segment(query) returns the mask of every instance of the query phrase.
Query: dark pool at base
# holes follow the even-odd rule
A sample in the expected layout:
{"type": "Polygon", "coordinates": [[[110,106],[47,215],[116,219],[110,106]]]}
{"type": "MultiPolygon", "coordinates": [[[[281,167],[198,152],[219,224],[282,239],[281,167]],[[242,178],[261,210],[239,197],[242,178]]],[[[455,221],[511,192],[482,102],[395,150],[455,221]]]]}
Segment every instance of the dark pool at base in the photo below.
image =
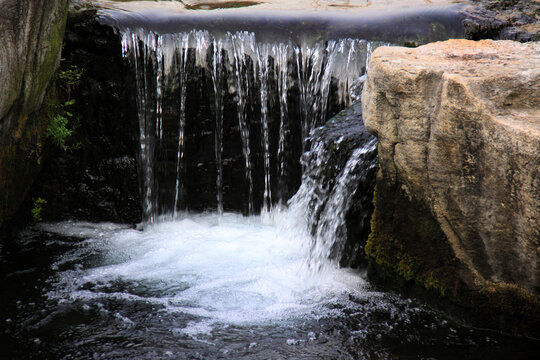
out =
{"type": "MultiPolygon", "coordinates": [[[[83,240],[49,233],[29,227],[14,238],[3,243],[0,248],[0,359],[347,359],[536,359],[540,348],[539,340],[517,338],[490,331],[469,328],[412,300],[386,293],[382,298],[351,298],[351,305],[327,303],[326,308],[336,307],[336,316],[328,315],[321,318],[305,318],[246,325],[213,325],[208,329],[196,329],[191,333],[182,330],[197,318],[190,314],[164,312],[159,306],[142,301],[126,301],[123,297],[102,299],[66,301],[54,301],[46,298],[45,293],[50,290],[56,272],[67,269],[52,270],[56,258],[77,246],[83,240]]],[[[64,263],[64,267],[91,266],[100,260],[99,250],[95,250],[72,262],[64,263]]]]}

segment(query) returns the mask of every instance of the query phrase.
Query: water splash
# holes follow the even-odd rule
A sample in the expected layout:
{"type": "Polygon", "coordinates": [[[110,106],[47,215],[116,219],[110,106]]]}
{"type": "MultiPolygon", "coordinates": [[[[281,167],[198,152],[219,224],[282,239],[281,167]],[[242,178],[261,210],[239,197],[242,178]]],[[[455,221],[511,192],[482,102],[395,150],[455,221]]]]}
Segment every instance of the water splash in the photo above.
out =
{"type": "Polygon", "coordinates": [[[376,155],[377,139],[366,132],[361,120],[360,103],[339,114],[323,127],[314,130],[310,135],[311,148],[301,157],[304,170],[301,187],[288,204],[291,208],[304,213],[305,221],[312,238],[308,260],[308,266],[316,270],[337,264],[350,265],[356,261],[355,257],[366,239],[362,239],[362,235],[349,236],[346,218],[355,203],[355,222],[358,228],[356,232],[366,235],[370,232],[364,230],[368,225],[372,209],[371,203],[374,179],[377,162],[376,155]]]}

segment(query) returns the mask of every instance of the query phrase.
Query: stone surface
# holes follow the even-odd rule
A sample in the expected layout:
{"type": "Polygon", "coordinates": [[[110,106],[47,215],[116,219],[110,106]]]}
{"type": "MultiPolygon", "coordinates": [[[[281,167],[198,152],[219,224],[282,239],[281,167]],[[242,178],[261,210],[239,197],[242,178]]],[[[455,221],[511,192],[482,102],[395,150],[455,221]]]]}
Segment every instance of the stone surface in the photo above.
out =
{"type": "MultiPolygon", "coordinates": [[[[485,40],[477,42],[465,40],[450,40],[413,49],[393,47],[379,48],[374,52],[369,66],[367,82],[362,96],[364,119],[367,129],[378,136],[380,169],[378,174],[375,217],[372,221],[373,232],[367,252],[373,263],[405,279],[454,297],[512,318],[516,326],[539,319],[540,258],[540,44],[485,40]]],[[[497,325],[510,322],[488,316],[485,320],[497,325]]]]}
{"type": "Polygon", "coordinates": [[[293,207],[297,201],[304,202],[310,231],[314,238],[312,243],[311,254],[316,257],[322,253],[321,257],[335,259],[342,267],[363,267],[367,265],[364,249],[370,231],[369,224],[373,208],[372,200],[377,166],[376,147],[376,139],[366,131],[362,119],[361,104],[358,102],[333,117],[322,126],[313,130],[308,139],[308,150],[302,156],[301,161],[303,169],[302,184],[296,195],[288,204],[293,207]],[[326,245],[330,238],[335,241],[330,248],[326,245]]]}
{"type": "Polygon", "coordinates": [[[130,71],[125,69],[122,57],[120,40],[111,27],[101,25],[95,21],[95,10],[90,10],[71,8],[67,23],[61,71],[75,67],[83,73],[80,82],[71,86],[68,97],[76,102],[69,108],[73,115],[74,133],[67,141],[70,148],[66,151],[57,147],[48,147],[42,171],[32,192],[47,201],[42,216],[43,220],[52,221],[75,219],[90,221],[109,221],[135,224],[141,220],[141,205],[137,175],[138,128],[133,85],[135,81],[130,71]]]}
{"type": "Polygon", "coordinates": [[[463,23],[466,35],[466,38],[474,40],[487,39],[515,40],[520,42],[535,41],[540,41],[540,0],[472,0],[472,6],[465,7],[462,11],[464,18],[463,23]]]}
{"type": "MultiPolygon", "coordinates": [[[[382,10],[386,11],[391,10],[425,7],[431,8],[439,6],[447,6],[456,3],[451,0],[409,0],[405,2],[398,0],[350,0],[345,2],[341,2],[332,0],[320,0],[316,1],[308,0],[298,0],[294,1],[286,0],[241,0],[237,1],[223,0],[210,0],[160,1],[159,5],[152,0],[102,0],[98,2],[104,6],[131,11],[135,11],[142,8],[162,8],[168,11],[180,12],[193,11],[218,10],[241,11],[248,13],[252,13],[263,10],[282,11],[327,12],[331,11],[344,13],[357,12],[376,10],[382,10]]],[[[77,0],[81,2],[91,2],[88,0],[77,0]]]]}
{"type": "Polygon", "coordinates": [[[68,0],[0,0],[0,70],[0,145],[0,228],[10,219],[23,201],[41,165],[41,149],[47,120],[41,110],[44,97],[59,62],[66,17],[68,0]]]}

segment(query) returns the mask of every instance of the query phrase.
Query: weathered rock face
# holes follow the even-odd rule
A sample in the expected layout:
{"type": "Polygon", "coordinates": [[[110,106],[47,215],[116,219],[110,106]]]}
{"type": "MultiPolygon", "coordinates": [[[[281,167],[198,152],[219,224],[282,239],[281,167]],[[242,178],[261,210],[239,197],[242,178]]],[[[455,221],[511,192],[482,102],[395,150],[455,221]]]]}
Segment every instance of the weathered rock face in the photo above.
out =
{"type": "MultiPolygon", "coordinates": [[[[379,48],[373,54],[362,99],[366,128],[378,136],[380,169],[378,174],[375,217],[372,221],[373,232],[367,251],[373,264],[405,279],[473,303],[503,314],[516,322],[523,320],[533,324],[539,320],[540,256],[540,43],[521,44],[509,41],[484,41],[450,40],[413,49],[399,48],[379,48]]],[[[489,316],[485,321],[498,322],[489,316]]]]}
{"type": "Polygon", "coordinates": [[[472,0],[473,5],[465,7],[462,12],[464,15],[463,25],[465,30],[466,38],[471,40],[488,39],[514,40],[523,42],[540,40],[540,0],[472,0]]]}
{"type": "Polygon", "coordinates": [[[0,227],[11,217],[22,202],[40,167],[43,135],[47,122],[40,110],[46,90],[58,65],[67,11],[68,0],[0,0],[0,36],[2,40],[0,46],[0,215],[0,227]]]}

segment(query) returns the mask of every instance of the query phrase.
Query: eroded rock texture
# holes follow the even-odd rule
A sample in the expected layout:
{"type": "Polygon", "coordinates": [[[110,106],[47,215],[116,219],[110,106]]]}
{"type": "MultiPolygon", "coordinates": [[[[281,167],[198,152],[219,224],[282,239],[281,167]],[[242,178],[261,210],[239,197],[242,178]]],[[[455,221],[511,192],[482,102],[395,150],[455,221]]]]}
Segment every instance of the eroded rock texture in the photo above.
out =
{"type": "Polygon", "coordinates": [[[488,321],[504,326],[503,317],[516,321],[539,321],[540,263],[540,43],[522,44],[510,41],[486,41],[449,40],[412,49],[389,47],[377,49],[372,56],[362,100],[364,119],[367,129],[378,136],[380,168],[377,181],[376,210],[372,225],[373,232],[367,252],[373,263],[401,278],[493,311],[501,315],[497,318],[489,317],[488,321]]]}
{"type": "Polygon", "coordinates": [[[67,9],[68,0],[0,0],[0,75],[0,227],[12,216],[22,202],[40,167],[42,143],[47,122],[41,109],[46,90],[59,63],[67,9]]]}
{"type": "Polygon", "coordinates": [[[520,42],[535,41],[540,40],[540,0],[471,0],[471,6],[466,6],[462,11],[464,18],[463,22],[466,38],[474,40],[487,39],[515,40],[520,42]]]}

